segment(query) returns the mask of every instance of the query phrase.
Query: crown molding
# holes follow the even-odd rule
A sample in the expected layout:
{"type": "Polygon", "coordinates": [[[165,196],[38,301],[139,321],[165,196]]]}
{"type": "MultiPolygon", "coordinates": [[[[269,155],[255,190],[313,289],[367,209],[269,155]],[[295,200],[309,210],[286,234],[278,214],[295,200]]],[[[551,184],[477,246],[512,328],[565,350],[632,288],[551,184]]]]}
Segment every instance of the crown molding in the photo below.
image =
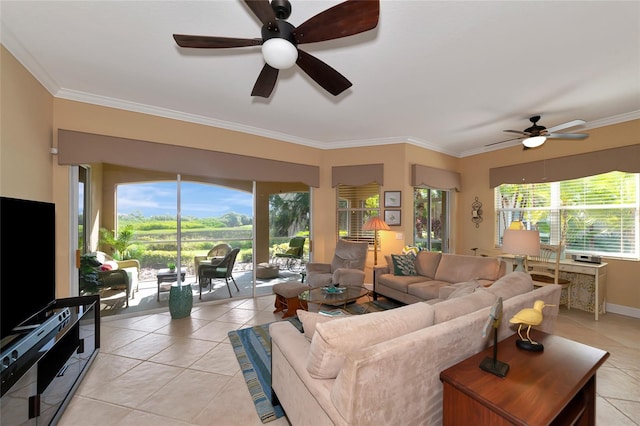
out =
{"type": "Polygon", "coordinates": [[[187,122],[239,132],[317,148],[323,148],[324,146],[321,142],[297,137],[282,133],[212,118],[144,104],[138,103],[71,90],[65,89],[61,89],[54,96],[58,98],[81,102],[123,110],[157,116],[187,122]]]}
{"type": "Polygon", "coordinates": [[[54,96],[61,89],[58,84],[29,52],[8,28],[4,22],[0,22],[0,37],[1,43],[26,70],[31,73],[38,82],[48,91],[54,96]]]}

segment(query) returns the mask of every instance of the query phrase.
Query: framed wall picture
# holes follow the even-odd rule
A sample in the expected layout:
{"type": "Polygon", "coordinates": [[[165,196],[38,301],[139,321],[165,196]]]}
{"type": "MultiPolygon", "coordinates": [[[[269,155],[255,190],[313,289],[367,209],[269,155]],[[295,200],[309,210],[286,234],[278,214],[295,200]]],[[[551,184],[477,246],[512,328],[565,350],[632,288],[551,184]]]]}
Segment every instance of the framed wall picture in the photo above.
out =
{"type": "Polygon", "coordinates": [[[399,191],[385,191],[384,194],[384,207],[401,207],[401,192],[399,191]]]}
{"type": "Polygon", "coordinates": [[[401,224],[401,210],[399,209],[388,209],[384,211],[384,219],[386,223],[390,226],[400,226],[401,224]]]}

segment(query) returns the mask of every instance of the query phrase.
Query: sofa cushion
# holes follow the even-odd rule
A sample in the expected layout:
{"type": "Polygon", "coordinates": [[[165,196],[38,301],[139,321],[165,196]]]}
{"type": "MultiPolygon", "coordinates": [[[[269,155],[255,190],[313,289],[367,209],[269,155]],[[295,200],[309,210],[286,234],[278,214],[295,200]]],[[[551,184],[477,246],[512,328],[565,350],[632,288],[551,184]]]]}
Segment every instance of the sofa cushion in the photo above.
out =
{"type": "Polygon", "coordinates": [[[428,278],[433,279],[435,276],[442,254],[438,252],[421,251],[417,254],[415,262],[416,270],[417,274],[424,276],[428,278]]]}
{"type": "Polygon", "coordinates": [[[334,316],[319,314],[321,313],[310,312],[303,310],[297,310],[297,315],[303,326],[304,334],[308,341],[311,341],[316,329],[316,324],[330,321],[341,318],[346,318],[346,315],[338,316],[334,316]]]}
{"type": "Polygon", "coordinates": [[[432,325],[434,318],[434,311],[432,306],[421,302],[385,311],[343,318],[316,324],[316,331],[312,339],[307,360],[307,370],[312,377],[322,379],[328,379],[337,377],[347,354],[355,350],[359,350],[413,331],[432,325]]]}
{"type": "Polygon", "coordinates": [[[417,275],[415,265],[415,257],[411,254],[405,254],[401,255],[393,254],[391,256],[393,264],[394,270],[394,275],[399,276],[413,276],[417,275]]]}
{"type": "Polygon", "coordinates": [[[376,278],[378,284],[383,285],[394,290],[399,291],[403,293],[407,293],[409,286],[416,283],[429,282],[429,280],[425,277],[420,275],[408,276],[397,276],[390,274],[384,274],[376,278]]]}
{"type": "Polygon", "coordinates": [[[443,254],[435,274],[435,279],[449,282],[450,283],[455,283],[467,281],[471,279],[477,279],[498,280],[500,271],[500,260],[496,258],[463,255],[449,254],[443,254]]]}
{"type": "Polygon", "coordinates": [[[439,294],[441,288],[449,284],[443,281],[431,280],[427,280],[429,281],[424,281],[410,284],[407,289],[407,293],[411,295],[419,298],[426,301],[431,299],[438,298],[439,294]]]}
{"type": "Polygon", "coordinates": [[[446,300],[442,302],[431,305],[434,309],[434,324],[438,324],[470,313],[492,305],[498,298],[493,293],[489,292],[483,287],[479,287],[475,289],[474,293],[456,298],[446,300]]]}
{"type": "Polygon", "coordinates": [[[505,300],[517,295],[528,292],[533,290],[533,282],[531,277],[528,273],[517,271],[519,272],[513,272],[506,275],[496,281],[490,286],[485,289],[498,297],[502,297],[505,300]]]}

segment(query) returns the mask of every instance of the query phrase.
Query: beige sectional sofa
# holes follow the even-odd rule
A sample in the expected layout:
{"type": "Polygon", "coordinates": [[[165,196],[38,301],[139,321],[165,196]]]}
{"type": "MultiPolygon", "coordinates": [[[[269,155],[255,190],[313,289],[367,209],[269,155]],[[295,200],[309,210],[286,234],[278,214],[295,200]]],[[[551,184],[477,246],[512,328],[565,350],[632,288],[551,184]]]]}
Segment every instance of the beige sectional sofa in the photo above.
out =
{"type": "Polygon", "coordinates": [[[387,256],[387,265],[374,268],[374,291],[376,295],[382,295],[406,303],[413,303],[440,298],[440,288],[454,284],[476,280],[483,286],[487,286],[506,274],[506,263],[496,258],[462,255],[424,251],[419,251],[414,260],[416,275],[395,275],[391,257],[387,256]]]}
{"type": "Polygon", "coordinates": [[[306,333],[300,333],[291,323],[284,321],[271,324],[270,333],[272,340],[272,386],[292,425],[436,425],[442,423],[442,385],[438,377],[441,371],[482,350],[490,344],[490,336],[482,336],[492,304],[499,297],[503,298],[503,318],[497,334],[501,340],[515,333],[516,329],[508,320],[521,309],[532,307],[537,299],[553,306],[544,308],[544,320],[536,329],[553,333],[561,288],[555,285],[534,289],[530,276],[521,272],[512,272],[488,287],[476,287],[474,292],[434,304],[417,303],[382,312],[333,319],[317,314],[298,311],[306,333]]]}

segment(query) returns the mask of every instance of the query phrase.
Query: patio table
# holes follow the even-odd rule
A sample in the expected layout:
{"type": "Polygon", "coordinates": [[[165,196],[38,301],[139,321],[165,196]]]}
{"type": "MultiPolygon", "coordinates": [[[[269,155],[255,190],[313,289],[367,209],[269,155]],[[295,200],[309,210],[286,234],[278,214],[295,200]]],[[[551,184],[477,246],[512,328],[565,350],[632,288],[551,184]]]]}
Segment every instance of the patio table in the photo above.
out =
{"type": "MultiPolygon", "coordinates": [[[[157,301],[159,301],[159,296],[161,289],[160,284],[164,282],[177,282],[177,272],[175,269],[172,273],[167,267],[162,269],[158,270],[157,277],[157,301]]],[[[181,281],[184,282],[186,274],[186,268],[181,268],[181,281]]]]}

